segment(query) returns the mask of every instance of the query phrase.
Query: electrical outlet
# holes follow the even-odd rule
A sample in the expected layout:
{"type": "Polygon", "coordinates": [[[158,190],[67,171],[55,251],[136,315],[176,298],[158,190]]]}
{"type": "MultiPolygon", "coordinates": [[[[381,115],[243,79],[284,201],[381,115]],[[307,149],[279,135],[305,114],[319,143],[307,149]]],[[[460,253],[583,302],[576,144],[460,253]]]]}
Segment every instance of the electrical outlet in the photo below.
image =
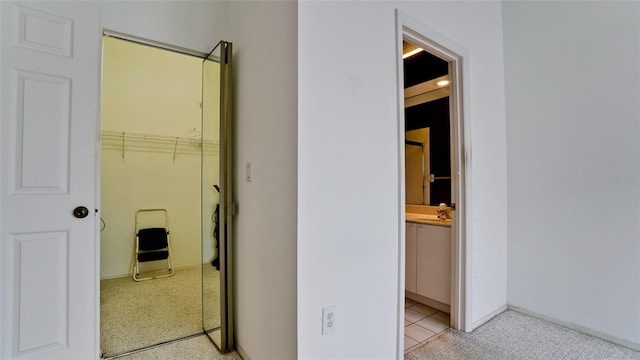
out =
{"type": "Polygon", "coordinates": [[[323,335],[334,331],[336,323],[336,306],[332,305],[322,309],[322,333],[323,335]]]}

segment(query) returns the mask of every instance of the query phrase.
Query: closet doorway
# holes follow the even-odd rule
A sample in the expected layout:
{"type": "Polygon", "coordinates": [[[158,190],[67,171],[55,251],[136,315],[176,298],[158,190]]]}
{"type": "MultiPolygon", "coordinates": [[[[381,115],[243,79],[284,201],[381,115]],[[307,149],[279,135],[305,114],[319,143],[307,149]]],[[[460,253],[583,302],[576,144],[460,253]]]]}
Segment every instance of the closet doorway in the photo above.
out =
{"type": "Polygon", "coordinates": [[[101,186],[101,231],[100,334],[102,355],[111,358],[161,344],[207,333],[221,351],[231,350],[222,341],[228,329],[220,325],[227,319],[223,306],[226,302],[226,269],[227,241],[226,213],[219,203],[231,194],[222,170],[229,163],[223,143],[226,139],[221,115],[228,112],[228,91],[220,91],[230,86],[228,64],[223,65],[213,50],[209,55],[193,55],[106,35],[103,39],[100,182],[101,186]],[[158,234],[157,229],[162,229],[160,238],[147,238],[146,234],[158,234]]]}

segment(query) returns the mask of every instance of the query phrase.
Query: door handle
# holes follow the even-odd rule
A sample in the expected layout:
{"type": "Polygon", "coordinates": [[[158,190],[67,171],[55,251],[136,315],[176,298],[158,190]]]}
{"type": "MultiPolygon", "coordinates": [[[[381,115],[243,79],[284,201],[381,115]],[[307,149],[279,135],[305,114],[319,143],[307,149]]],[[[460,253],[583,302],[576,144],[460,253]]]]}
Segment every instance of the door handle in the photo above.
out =
{"type": "Polygon", "coordinates": [[[84,218],[89,215],[89,211],[86,207],[82,206],[77,206],[73,211],[73,215],[77,218],[84,218]]]}

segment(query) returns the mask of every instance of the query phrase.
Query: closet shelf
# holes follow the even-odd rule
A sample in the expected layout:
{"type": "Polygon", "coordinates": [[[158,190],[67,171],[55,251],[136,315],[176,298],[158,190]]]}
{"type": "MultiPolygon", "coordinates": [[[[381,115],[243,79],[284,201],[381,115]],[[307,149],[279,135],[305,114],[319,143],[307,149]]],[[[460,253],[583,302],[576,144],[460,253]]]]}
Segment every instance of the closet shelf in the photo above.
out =
{"type": "MultiPolygon", "coordinates": [[[[203,143],[200,138],[174,137],[176,136],[161,135],[142,133],[130,132],[126,132],[107,130],[101,130],[101,136],[106,137],[121,137],[127,139],[151,140],[154,141],[165,141],[173,143],[185,143],[190,144],[199,145],[203,143]]],[[[204,145],[218,145],[218,141],[212,140],[204,140],[204,145]]]]}
{"type": "Polygon", "coordinates": [[[177,137],[164,135],[130,132],[126,132],[107,130],[101,130],[101,138],[120,139],[122,140],[118,140],[122,153],[122,159],[125,158],[125,147],[126,140],[132,140],[135,142],[146,142],[150,144],[154,143],[161,144],[170,144],[173,149],[173,162],[175,163],[178,150],[178,144],[184,144],[196,146],[203,150],[209,148],[217,149],[218,141],[214,140],[206,140],[202,141],[199,137],[190,138],[186,137],[177,137]]]}

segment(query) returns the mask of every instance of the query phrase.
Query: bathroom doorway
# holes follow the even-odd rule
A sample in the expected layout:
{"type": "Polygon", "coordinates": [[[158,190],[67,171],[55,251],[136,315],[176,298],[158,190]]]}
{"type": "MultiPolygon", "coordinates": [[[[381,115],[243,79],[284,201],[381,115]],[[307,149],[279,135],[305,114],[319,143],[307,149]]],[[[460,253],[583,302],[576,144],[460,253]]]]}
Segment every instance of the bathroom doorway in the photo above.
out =
{"type": "Polygon", "coordinates": [[[405,346],[397,350],[400,357],[405,351],[429,341],[422,330],[428,330],[430,335],[449,327],[462,330],[466,329],[465,255],[466,251],[465,222],[466,203],[465,198],[464,125],[462,107],[462,54],[453,43],[420,24],[398,13],[398,58],[401,64],[398,68],[399,134],[401,158],[404,162],[399,176],[402,195],[400,248],[402,253],[400,284],[399,303],[398,343],[405,346]]]}
{"type": "Polygon", "coordinates": [[[452,212],[455,206],[451,201],[450,113],[449,108],[450,82],[448,62],[407,41],[403,41],[405,150],[405,214],[406,220],[405,243],[405,273],[404,348],[405,352],[411,351],[438,336],[450,327],[451,299],[451,276],[452,212]]]}
{"type": "Polygon", "coordinates": [[[229,124],[222,125],[230,101],[221,89],[230,84],[230,44],[222,41],[210,54],[193,55],[117,36],[106,35],[103,39],[103,76],[102,87],[100,188],[101,192],[101,226],[100,328],[101,350],[104,357],[112,358],[176,340],[207,334],[222,352],[232,350],[232,342],[223,343],[231,329],[222,323],[230,320],[225,312],[227,280],[225,256],[230,254],[227,245],[226,213],[218,204],[230,195],[223,168],[230,153],[223,145],[229,124]],[[148,238],[146,234],[157,234],[159,229],[162,235],[148,238]]]}

